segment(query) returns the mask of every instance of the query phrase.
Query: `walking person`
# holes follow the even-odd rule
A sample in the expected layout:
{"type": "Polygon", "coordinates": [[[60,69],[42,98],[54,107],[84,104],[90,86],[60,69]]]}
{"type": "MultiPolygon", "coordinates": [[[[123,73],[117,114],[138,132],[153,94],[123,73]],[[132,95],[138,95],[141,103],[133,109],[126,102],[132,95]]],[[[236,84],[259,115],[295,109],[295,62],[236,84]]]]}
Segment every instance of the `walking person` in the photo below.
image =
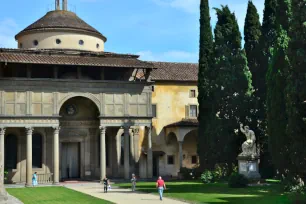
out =
{"type": "Polygon", "coordinates": [[[160,175],[156,183],[156,186],[158,190],[160,196],[160,200],[164,199],[163,198],[163,191],[166,190],[166,185],[164,181],[160,175]]]}
{"type": "Polygon", "coordinates": [[[35,172],[32,177],[32,183],[33,187],[37,186],[38,185],[37,176],[37,172],[35,172]]]}
{"type": "Polygon", "coordinates": [[[104,193],[107,193],[108,190],[109,180],[105,175],[105,177],[102,181],[104,186],[104,193]]]}
{"type": "Polygon", "coordinates": [[[135,175],[136,174],[132,174],[132,180],[131,178],[132,187],[132,191],[135,191],[136,185],[136,180],[137,182],[135,175]]]}

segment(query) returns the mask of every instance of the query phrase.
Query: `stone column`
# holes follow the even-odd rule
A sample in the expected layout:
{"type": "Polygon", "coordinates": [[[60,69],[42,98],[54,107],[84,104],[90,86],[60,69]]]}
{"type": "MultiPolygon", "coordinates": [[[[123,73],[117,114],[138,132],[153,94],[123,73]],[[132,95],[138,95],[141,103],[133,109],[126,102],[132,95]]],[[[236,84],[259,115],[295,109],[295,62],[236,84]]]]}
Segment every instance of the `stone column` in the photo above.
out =
{"type": "Polygon", "coordinates": [[[139,150],[139,127],[135,127],[134,130],[133,138],[134,142],[134,156],[135,168],[134,172],[138,177],[139,175],[139,161],[140,157],[139,150]]]}
{"type": "Polygon", "coordinates": [[[4,143],[5,128],[0,128],[1,145],[0,148],[0,203],[6,203],[7,199],[8,199],[7,194],[4,187],[4,159],[4,145],[2,145],[2,141],[4,143]]]}
{"type": "Polygon", "coordinates": [[[152,129],[150,125],[147,129],[148,131],[148,142],[147,159],[147,176],[148,178],[152,178],[153,176],[153,161],[152,144],[152,129]]]}
{"type": "Polygon", "coordinates": [[[105,143],[106,131],[106,127],[104,126],[100,126],[100,180],[102,181],[103,179],[106,175],[106,148],[105,143]]]}
{"type": "Polygon", "coordinates": [[[130,165],[131,169],[130,169],[132,173],[135,173],[135,157],[134,150],[135,152],[134,145],[134,139],[133,130],[131,129],[129,130],[130,142],[130,160],[131,158],[130,165]]]}
{"type": "Polygon", "coordinates": [[[1,157],[0,160],[1,160],[0,165],[1,170],[0,171],[1,172],[0,177],[0,183],[1,183],[0,185],[3,184],[4,180],[4,156],[5,152],[4,145],[4,141],[5,133],[6,129],[4,128],[0,128],[0,154],[1,152],[0,157],[1,157]]]}
{"type": "Polygon", "coordinates": [[[129,158],[130,154],[129,145],[129,128],[130,127],[126,126],[124,128],[124,177],[125,179],[129,179],[130,175],[128,174],[130,174],[129,169],[130,171],[130,163],[129,158]]]}
{"type": "Polygon", "coordinates": [[[28,186],[28,187],[32,185],[32,138],[33,128],[31,127],[26,127],[27,141],[27,145],[26,152],[27,150],[26,157],[26,186],[28,186]]]}
{"type": "Polygon", "coordinates": [[[54,165],[53,163],[54,170],[53,175],[54,173],[54,179],[53,183],[56,185],[57,184],[59,184],[59,133],[60,127],[54,127],[54,131],[53,144],[53,157],[54,165]]]}
{"type": "Polygon", "coordinates": [[[183,141],[179,141],[178,144],[179,142],[179,168],[183,167],[183,152],[182,148],[183,144],[183,141]]]}
{"type": "Polygon", "coordinates": [[[115,148],[116,154],[115,152],[116,158],[116,162],[114,166],[115,172],[114,170],[115,174],[115,177],[119,177],[120,171],[119,169],[121,164],[120,161],[121,163],[121,138],[122,134],[124,131],[120,128],[117,133],[116,136],[116,141],[115,148]]]}

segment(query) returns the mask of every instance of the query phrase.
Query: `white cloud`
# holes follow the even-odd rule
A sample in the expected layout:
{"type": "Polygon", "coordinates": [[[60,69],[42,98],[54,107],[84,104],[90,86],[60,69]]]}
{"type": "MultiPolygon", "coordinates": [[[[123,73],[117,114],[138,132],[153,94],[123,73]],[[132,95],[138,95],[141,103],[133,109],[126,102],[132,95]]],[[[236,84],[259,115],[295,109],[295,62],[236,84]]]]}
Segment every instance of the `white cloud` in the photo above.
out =
{"type": "Polygon", "coordinates": [[[17,33],[18,27],[17,23],[12,19],[10,18],[5,18],[7,19],[0,20],[0,47],[5,48],[16,48],[17,46],[17,44],[14,38],[14,35],[17,33]]]}
{"type": "Polygon", "coordinates": [[[159,61],[178,62],[197,62],[198,60],[198,53],[189,52],[177,50],[171,50],[166,52],[158,53],[153,53],[152,51],[148,50],[144,51],[140,51],[135,54],[140,55],[140,59],[142,60],[153,61],[159,61]]]}
{"type": "MultiPolygon", "coordinates": [[[[243,1],[239,0],[235,2],[231,0],[230,5],[228,0],[211,0],[209,1],[210,7],[211,9],[210,14],[212,18],[212,22],[213,26],[215,24],[217,20],[215,10],[212,8],[216,7],[220,9],[221,5],[228,5],[231,11],[234,12],[237,18],[240,29],[243,30],[246,13],[247,9],[248,1],[246,0],[242,2],[243,1]]],[[[160,6],[175,8],[190,13],[194,13],[199,14],[200,0],[151,0],[155,3],[160,6]]],[[[264,0],[252,0],[255,5],[257,9],[261,19],[262,19],[263,12],[264,6],[264,0]]]]}
{"type": "Polygon", "coordinates": [[[184,11],[190,13],[194,13],[198,12],[199,8],[199,0],[151,0],[155,3],[160,6],[166,6],[183,10],[184,11]]]}

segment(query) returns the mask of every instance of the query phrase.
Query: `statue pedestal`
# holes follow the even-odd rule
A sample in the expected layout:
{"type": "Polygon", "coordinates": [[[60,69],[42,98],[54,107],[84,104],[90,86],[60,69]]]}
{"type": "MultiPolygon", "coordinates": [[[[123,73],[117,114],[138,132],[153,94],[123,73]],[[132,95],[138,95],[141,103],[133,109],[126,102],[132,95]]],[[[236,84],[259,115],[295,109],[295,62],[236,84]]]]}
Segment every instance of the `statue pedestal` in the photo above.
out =
{"type": "Polygon", "coordinates": [[[245,176],[249,179],[253,180],[257,180],[261,178],[260,174],[259,173],[259,156],[238,156],[238,162],[239,174],[241,174],[245,176]]]}

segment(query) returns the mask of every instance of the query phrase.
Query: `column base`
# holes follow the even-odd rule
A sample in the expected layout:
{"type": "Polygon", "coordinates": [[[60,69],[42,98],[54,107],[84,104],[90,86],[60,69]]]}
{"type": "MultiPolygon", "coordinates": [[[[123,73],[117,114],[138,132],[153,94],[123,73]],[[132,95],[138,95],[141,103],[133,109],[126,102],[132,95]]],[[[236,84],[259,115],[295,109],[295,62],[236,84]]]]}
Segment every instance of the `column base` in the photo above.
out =
{"type": "Polygon", "coordinates": [[[31,184],[27,184],[26,182],[25,187],[33,187],[32,182],[31,184]]]}
{"type": "Polygon", "coordinates": [[[53,182],[53,185],[60,185],[60,183],[58,182],[53,182]]]}

